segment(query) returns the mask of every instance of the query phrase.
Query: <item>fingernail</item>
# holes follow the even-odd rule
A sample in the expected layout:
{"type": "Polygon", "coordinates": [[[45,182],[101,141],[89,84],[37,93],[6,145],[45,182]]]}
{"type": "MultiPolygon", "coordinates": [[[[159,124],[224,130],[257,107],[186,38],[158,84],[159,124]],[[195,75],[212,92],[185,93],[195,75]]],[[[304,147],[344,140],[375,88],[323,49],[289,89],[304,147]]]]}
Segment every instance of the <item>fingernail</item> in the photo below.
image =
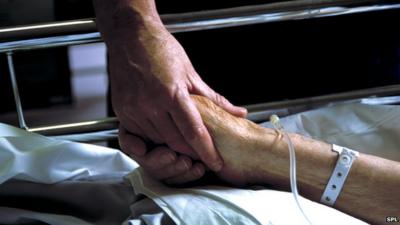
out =
{"type": "Polygon", "coordinates": [[[247,109],[242,107],[238,107],[241,112],[241,113],[246,114],[247,114],[247,109]]]}
{"type": "Polygon", "coordinates": [[[177,169],[181,171],[187,170],[189,167],[190,166],[186,163],[188,162],[182,161],[177,164],[177,169]]]}
{"type": "Polygon", "coordinates": [[[161,160],[162,163],[167,164],[171,163],[176,159],[172,156],[174,155],[169,154],[165,154],[163,155],[162,155],[160,160],[161,160]]]}

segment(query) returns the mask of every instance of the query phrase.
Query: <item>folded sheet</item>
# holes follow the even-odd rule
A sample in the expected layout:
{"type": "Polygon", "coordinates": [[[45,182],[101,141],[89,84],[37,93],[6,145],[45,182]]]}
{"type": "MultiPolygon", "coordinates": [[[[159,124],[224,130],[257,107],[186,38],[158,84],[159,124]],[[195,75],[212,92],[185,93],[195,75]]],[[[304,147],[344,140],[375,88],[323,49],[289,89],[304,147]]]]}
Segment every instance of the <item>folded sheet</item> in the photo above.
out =
{"type": "MultiPolygon", "coordinates": [[[[298,209],[291,193],[273,190],[263,190],[241,189],[227,187],[213,186],[179,189],[168,187],[152,178],[139,168],[129,175],[129,177],[136,194],[143,194],[149,197],[157,203],[172,219],[178,225],[191,224],[236,225],[258,225],[262,224],[267,225],[308,225],[308,223],[301,214],[298,209]]],[[[304,198],[299,198],[303,207],[313,224],[335,225],[340,224],[365,225],[365,223],[355,218],[329,207],[311,201],[304,198]]]]}
{"type": "Polygon", "coordinates": [[[12,178],[16,179],[42,183],[54,183],[69,180],[77,179],[99,175],[104,176],[126,175],[138,167],[137,163],[119,151],[99,146],[58,140],[31,133],[5,124],[0,124],[0,184],[12,178]]]}
{"type": "MultiPolygon", "coordinates": [[[[139,169],[134,171],[129,177],[136,192],[143,194],[151,198],[178,224],[287,224],[307,224],[296,207],[291,193],[268,190],[248,190],[220,187],[205,187],[180,190],[168,188],[161,183],[154,180],[139,169]]],[[[348,147],[362,152],[400,161],[400,106],[382,106],[358,104],[345,104],[309,111],[283,118],[281,122],[288,131],[302,134],[307,136],[348,147]]],[[[316,224],[366,224],[361,221],[326,206],[301,198],[301,202],[309,218],[316,224]]],[[[263,126],[272,127],[267,121],[263,126]]]]}
{"type": "MultiPolygon", "coordinates": [[[[11,179],[50,184],[68,181],[81,180],[88,180],[101,177],[122,177],[132,172],[128,177],[134,190],[131,195],[144,194],[150,198],[177,224],[306,224],[296,207],[291,193],[281,192],[270,190],[248,190],[225,187],[202,187],[186,189],[176,189],[167,187],[152,179],[141,170],[136,163],[120,151],[92,145],[56,140],[27,132],[4,124],[0,124],[0,185],[11,179]]],[[[400,160],[399,148],[400,142],[400,110],[398,106],[341,105],[307,112],[281,119],[287,130],[299,133],[329,142],[352,148],[359,151],[376,155],[395,160],[400,160]]],[[[301,200],[307,214],[317,224],[365,224],[359,220],[328,207],[301,198],[301,200]]],[[[164,218],[163,213],[158,211],[154,212],[154,206],[149,213],[139,211],[144,215],[140,215],[132,209],[147,209],[136,201],[131,207],[132,213],[132,220],[128,220],[123,224],[162,224],[164,218]],[[136,220],[139,216],[143,220],[136,220]]],[[[64,218],[63,224],[74,224],[67,221],[78,218],[59,215],[48,215],[44,213],[33,214],[21,210],[21,214],[30,216],[44,222],[64,218]]],[[[264,126],[271,126],[267,122],[264,126]]]]}

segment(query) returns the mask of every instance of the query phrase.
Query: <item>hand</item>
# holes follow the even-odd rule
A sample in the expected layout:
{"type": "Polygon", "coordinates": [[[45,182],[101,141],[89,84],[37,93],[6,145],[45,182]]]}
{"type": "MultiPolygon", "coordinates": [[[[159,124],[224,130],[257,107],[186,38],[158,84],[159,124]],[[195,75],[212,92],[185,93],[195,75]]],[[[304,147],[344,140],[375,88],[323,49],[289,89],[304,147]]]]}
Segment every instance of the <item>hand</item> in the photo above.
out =
{"type": "Polygon", "coordinates": [[[193,163],[189,157],[182,155],[178,156],[174,151],[165,147],[158,147],[150,151],[146,151],[145,143],[138,137],[130,133],[120,125],[119,132],[119,139],[120,145],[128,155],[134,159],[150,174],[156,179],[163,181],[170,184],[181,184],[196,180],[202,177],[205,172],[205,166],[201,163],[193,163]],[[142,156],[138,156],[134,153],[138,151],[145,152],[148,152],[142,156]]]}
{"type": "MultiPolygon", "coordinates": [[[[148,25],[139,30],[133,35],[127,34],[108,44],[110,59],[110,66],[113,107],[121,123],[129,132],[151,140],[157,143],[165,143],[172,149],[196,159],[200,159],[212,170],[219,170],[222,166],[222,161],[215,149],[208,131],[204,125],[200,115],[189,94],[203,95],[230,113],[237,116],[245,116],[245,109],[234,106],[204,83],[193,67],[183,48],[165,28],[158,25],[148,25]]],[[[135,147],[132,153],[137,156],[144,156],[147,149],[135,147]]],[[[127,151],[125,146],[123,151],[127,151]]]]}
{"type": "Polygon", "coordinates": [[[261,162],[268,162],[264,157],[271,158],[266,152],[272,148],[277,136],[275,132],[261,127],[246,119],[236,117],[231,115],[206,98],[199,96],[191,96],[198,108],[205,124],[213,139],[217,149],[224,161],[224,167],[216,174],[222,179],[230,183],[237,185],[253,184],[258,182],[262,168],[266,166],[261,162]]]}

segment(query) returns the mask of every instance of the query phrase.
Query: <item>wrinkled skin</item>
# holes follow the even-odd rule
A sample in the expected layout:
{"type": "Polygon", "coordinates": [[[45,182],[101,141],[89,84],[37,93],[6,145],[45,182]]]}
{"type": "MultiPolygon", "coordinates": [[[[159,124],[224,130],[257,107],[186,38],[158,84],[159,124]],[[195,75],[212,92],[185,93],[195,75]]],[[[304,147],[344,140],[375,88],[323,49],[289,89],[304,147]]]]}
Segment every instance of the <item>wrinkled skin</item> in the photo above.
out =
{"type": "Polygon", "coordinates": [[[273,148],[274,141],[276,141],[278,136],[275,131],[263,128],[252,122],[243,118],[233,116],[206,98],[199,96],[192,96],[192,97],[214,141],[215,146],[224,161],[224,167],[216,174],[221,178],[226,181],[233,184],[242,186],[248,184],[252,184],[257,183],[260,171],[256,162],[260,161],[260,151],[267,151],[273,148]]]}
{"type": "Polygon", "coordinates": [[[113,107],[121,123],[120,141],[122,150],[134,158],[147,170],[160,179],[177,180],[181,183],[197,179],[203,175],[206,169],[204,165],[198,163],[194,164],[191,159],[199,159],[209,168],[216,171],[221,168],[222,162],[214,147],[213,142],[190,95],[195,94],[204,96],[234,115],[239,116],[246,116],[246,110],[232,105],[223,97],[215,92],[204,83],[193,67],[183,48],[169,32],[163,29],[150,26],[143,29],[136,41],[130,42],[122,38],[109,44],[111,82],[113,107]],[[158,143],[166,143],[169,148],[158,149],[146,157],[146,154],[152,152],[146,149],[143,139],[158,143]],[[171,160],[157,160],[162,155],[171,160]],[[162,170],[168,167],[177,169],[162,170]]]}
{"type": "Polygon", "coordinates": [[[223,97],[216,93],[204,83],[193,67],[183,48],[171,34],[166,30],[157,11],[155,0],[93,0],[96,13],[96,24],[108,48],[112,101],[114,110],[121,123],[119,139],[122,150],[135,159],[147,170],[159,179],[182,182],[197,178],[199,173],[204,173],[205,166],[217,172],[222,166],[222,161],[214,146],[209,133],[205,127],[200,115],[189,94],[196,94],[206,97],[237,117],[246,115],[246,110],[232,105],[223,97]],[[144,142],[166,143],[167,147],[154,149],[149,149],[144,142]],[[201,160],[204,164],[193,163],[191,158],[201,160]]]}

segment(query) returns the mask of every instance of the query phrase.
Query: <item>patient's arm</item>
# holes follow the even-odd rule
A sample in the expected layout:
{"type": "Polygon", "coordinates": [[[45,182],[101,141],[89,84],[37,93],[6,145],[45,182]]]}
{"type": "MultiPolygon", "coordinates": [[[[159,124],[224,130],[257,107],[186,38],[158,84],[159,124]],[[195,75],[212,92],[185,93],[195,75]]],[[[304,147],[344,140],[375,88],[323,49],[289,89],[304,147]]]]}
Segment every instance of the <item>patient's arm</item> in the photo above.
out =
{"type": "MultiPolygon", "coordinates": [[[[232,116],[206,99],[198,96],[193,96],[209,131],[212,135],[214,142],[224,161],[224,169],[218,174],[224,179],[236,184],[270,184],[282,189],[289,190],[289,158],[288,147],[281,137],[273,130],[261,127],[247,120],[232,116]]],[[[369,155],[361,154],[354,163],[342,190],[334,206],[335,208],[373,224],[385,224],[387,216],[400,216],[400,163],[369,155]]],[[[299,190],[301,195],[315,201],[319,201],[334,168],[338,157],[337,153],[331,151],[332,145],[296,134],[289,134],[295,146],[297,162],[297,175],[299,190]]]]}

